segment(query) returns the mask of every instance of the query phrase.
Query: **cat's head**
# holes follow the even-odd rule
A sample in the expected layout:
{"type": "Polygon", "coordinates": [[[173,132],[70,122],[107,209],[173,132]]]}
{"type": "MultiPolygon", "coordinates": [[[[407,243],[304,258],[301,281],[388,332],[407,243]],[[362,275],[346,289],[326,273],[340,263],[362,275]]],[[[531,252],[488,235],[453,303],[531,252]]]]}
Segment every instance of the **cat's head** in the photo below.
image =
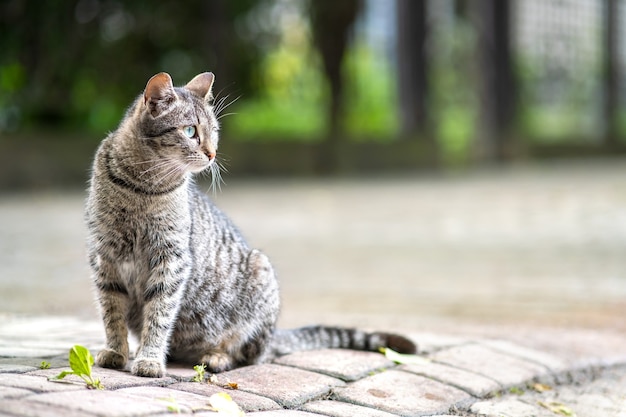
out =
{"type": "Polygon", "coordinates": [[[162,72],[155,75],[148,81],[142,97],[139,98],[135,112],[139,112],[138,133],[145,143],[150,152],[152,160],[158,163],[159,159],[167,163],[180,172],[184,171],[194,173],[200,172],[210,167],[213,172],[219,137],[218,133],[219,129],[218,121],[211,105],[214,74],[207,72],[197,75],[183,87],[174,87],[169,74],[162,72]]]}

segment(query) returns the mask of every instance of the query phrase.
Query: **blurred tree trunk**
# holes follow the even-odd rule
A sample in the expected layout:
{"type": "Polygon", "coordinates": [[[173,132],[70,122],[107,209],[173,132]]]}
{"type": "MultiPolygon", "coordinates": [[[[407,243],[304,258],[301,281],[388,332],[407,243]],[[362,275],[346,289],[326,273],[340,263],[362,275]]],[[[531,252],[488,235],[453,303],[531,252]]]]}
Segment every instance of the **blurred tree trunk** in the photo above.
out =
{"type": "Polygon", "coordinates": [[[362,7],[362,0],[315,0],[310,2],[310,15],[314,44],[319,51],[323,62],[324,71],[330,87],[331,101],[328,114],[329,126],[329,139],[334,141],[341,140],[342,136],[341,121],[343,113],[343,83],[341,69],[351,29],[362,7]]]}
{"type": "Polygon", "coordinates": [[[398,73],[398,90],[400,110],[401,134],[402,138],[414,138],[426,135],[430,132],[430,127],[427,103],[428,99],[428,89],[426,43],[428,34],[427,19],[427,0],[397,0],[397,17],[398,31],[397,35],[398,73]]]}
{"type": "MultiPolygon", "coordinates": [[[[230,23],[226,18],[226,14],[224,0],[210,0],[204,2],[204,10],[205,14],[204,19],[206,23],[205,28],[205,42],[202,43],[201,47],[204,53],[207,58],[207,62],[213,63],[214,68],[209,69],[216,74],[217,79],[228,76],[226,74],[232,74],[230,63],[228,60],[228,40],[232,38],[232,34],[229,34],[226,26],[230,23]]],[[[218,93],[215,90],[213,94],[218,93]]]]}
{"type": "Polygon", "coordinates": [[[617,36],[619,32],[618,4],[616,0],[605,0],[605,13],[604,18],[606,23],[605,28],[604,81],[604,109],[603,113],[605,130],[604,135],[605,146],[613,147],[618,144],[618,135],[616,122],[617,117],[619,86],[619,72],[618,51],[617,36]]]}
{"type": "Polygon", "coordinates": [[[475,156],[480,160],[506,160],[513,156],[515,144],[513,138],[513,132],[516,110],[517,87],[512,65],[511,26],[511,0],[479,0],[472,3],[473,7],[473,17],[477,31],[478,86],[480,102],[480,117],[475,156]]]}

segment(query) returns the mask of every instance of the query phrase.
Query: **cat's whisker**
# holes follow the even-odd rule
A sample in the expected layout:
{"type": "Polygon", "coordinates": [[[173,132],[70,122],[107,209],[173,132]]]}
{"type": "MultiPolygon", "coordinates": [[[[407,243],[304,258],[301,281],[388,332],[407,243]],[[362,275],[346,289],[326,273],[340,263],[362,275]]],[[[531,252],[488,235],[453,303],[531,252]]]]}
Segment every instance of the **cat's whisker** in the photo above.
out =
{"type": "Polygon", "coordinates": [[[139,165],[152,163],[157,162],[159,162],[163,160],[163,158],[154,158],[156,159],[144,160],[140,161],[131,163],[128,163],[128,165],[133,166],[139,165]]]}
{"type": "Polygon", "coordinates": [[[230,112],[232,113],[227,113],[219,115],[219,116],[215,118],[218,120],[219,120],[224,117],[238,114],[234,112],[230,112]]]}
{"type": "Polygon", "coordinates": [[[214,107],[214,113],[217,115],[227,107],[226,103],[230,95],[224,95],[226,96],[220,98],[216,103],[214,107]]]}
{"type": "Polygon", "coordinates": [[[219,118],[220,114],[227,108],[233,104],[241,98],[242,96],[240,95],[228,103],[226,103],[226,99],[227,100],[229,96],[227,96],[223,97],[214,110],[215,115],[219,118]]]}
{"type": "Polygon", "coordinates": [[[229,172],[224,162],[222,161],[216,161],[216,163],[218,167],[218,169],[225,172],[229,172]]]}
{"type": "Polygon", "coordinates": [[[185,167],[181,167],[180,164],[176,163],[172,161],[171,165],[167,169],[162,175],[161,178],[154,183],[153,186],[156,187],[167,181],[168,181],[176,175],[179,174],[185,175],[186,170],[190,165],[186,163],[185,167]]]}
{"type": "Polygon", "coordinates": [[[231,160],[231,159],[228,155],[221,152],[218,154],[220,155],[219,160],[217,158],[216,161],[224,171],[228,172],[228,170],[226,168],[229,164],[231,160]]]}
{"type": "Polygon", "coordinates": [[[141,172],[138,177],[140,178],[144,176],[145,174],[158,170],[162,168],[169,168],[170,165],[175,164],[175,161],[173,161],[168,159],[164,159],[166,160],[162,160],[151,167],[141,172]]]}
{"type": "Polygon", "coordinates": [[[223,181],[221,174],[220,168],[218,164],[216,164],[211,167],[212,181],[212,185],[214,190],[217,190],[221,192],[221,184],[223,181]]]}
{"type": "Polygon", "coordinates": [[[210,166],[211,182],[210,188],[216,195],[217,191],[221,192],[221,185],[225,183],[222,177],[221,172],[222,167],[217,162],[210,166]]]}
{"type": "Polygon", "coordinates": [[[154,161],[152,166],[140,172],[143,174],[143,173],[150,172],[154,170],[162,167],[171,163],[171,162],[173,162],[168,159],[163,159],[155,161],[154,161]]]}
{"type": "Polygon", "coordinates": [[[217,113],[222,110],[221,109],[225,101],[230,96],[228,95],[225,96],[215,100],[213,108],[214,113],[217,113]]]}
{"type": "Polygon", "coordinates": [[[213,105],[213,109],[212,109],[214,114],[217,115],[220,110],[221,112],[221,106],[222,106],[225,99],[224,97],[223,97],[218,100],[214,102],[216,103],[213,105]]]}
{"type": "Polygon", "coordinates": [[[219,97],[220,99],[221,94],[225,91],[227,87],[223,87],[221,90],[214,95],[214,99],[213,99],[214,101],[218,99],[219,97]]]}

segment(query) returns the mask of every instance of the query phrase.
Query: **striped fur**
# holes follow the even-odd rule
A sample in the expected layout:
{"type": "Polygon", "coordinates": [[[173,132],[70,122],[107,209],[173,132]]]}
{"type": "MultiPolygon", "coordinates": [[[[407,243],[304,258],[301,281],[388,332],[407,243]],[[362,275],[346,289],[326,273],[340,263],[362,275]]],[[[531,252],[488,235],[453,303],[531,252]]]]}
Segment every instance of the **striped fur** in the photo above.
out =
{"type": "Polygon", "coordinates": [[[211,105],[213,74],[200,74],[183,87],[173,87],[170,76],[161,72],[149,81],[144,92],[129,109],[117,130],[104,139],[95,156],[86,207],[86,220],[88,228],[88,254],[96,293],[106,333],[106,348],[97,355],[96,361],[99,366],[119,369],[125,367],[129,359],[128,331],[140,340],[131,372],[139,376],[158,377],[164,375],[166,359],[206,364],[210,371],[217,372],[244,365],[257,363],[297,350],[331,347],[374,350],[386,345],[402,352],[415,352],[415,345],[405,337],[383,333],[365,333],[359,330],[317,326],[291,330],[274,330],[279,311],[278,283],[268,258],[248,245],[234,225],[193,183],[193,174],[214,168],[219,128],[215,108],[211,105]]]}

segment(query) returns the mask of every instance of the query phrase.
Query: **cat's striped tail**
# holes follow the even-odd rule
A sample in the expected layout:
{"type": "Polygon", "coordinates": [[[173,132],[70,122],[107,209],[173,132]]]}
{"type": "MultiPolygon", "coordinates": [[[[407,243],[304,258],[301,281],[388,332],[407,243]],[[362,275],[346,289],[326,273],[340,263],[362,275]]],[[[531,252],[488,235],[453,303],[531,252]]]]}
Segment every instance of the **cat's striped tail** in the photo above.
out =
{"type": "Polygon", "coordinates": [[[275,331],[269,354],[275,357],[298,351],[331,348],[340,348],[378,352],[380,348],[388,347],[397,352],[411,354],[417,353],[417,347],[415,343],[403,336],[385,332],[373,332],[369,333],[358,329],[316,325],[287,330],[279,329],[275,331]]]}

